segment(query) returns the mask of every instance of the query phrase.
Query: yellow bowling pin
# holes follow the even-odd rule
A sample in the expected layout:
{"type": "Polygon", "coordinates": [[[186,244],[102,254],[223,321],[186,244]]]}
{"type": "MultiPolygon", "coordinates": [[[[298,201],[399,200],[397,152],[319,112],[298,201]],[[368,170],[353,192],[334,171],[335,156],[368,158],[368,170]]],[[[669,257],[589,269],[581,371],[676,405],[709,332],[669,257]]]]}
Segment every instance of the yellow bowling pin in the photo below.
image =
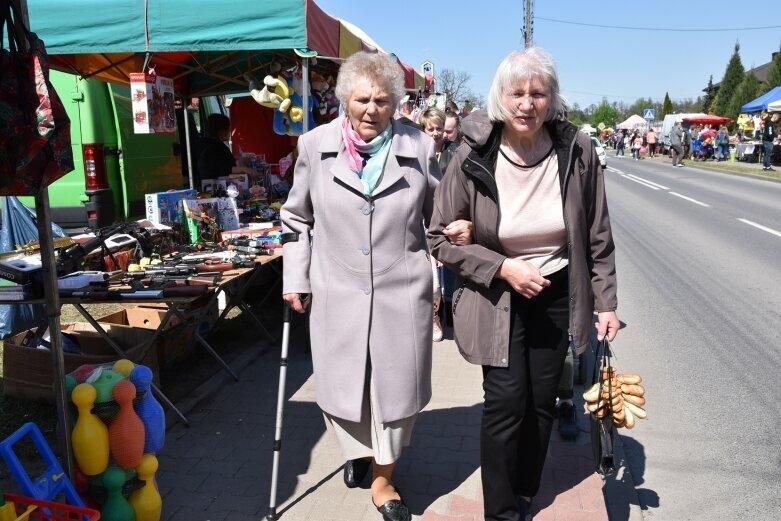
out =
{"type": "Polygon", "coordinates": [[[119,359],[113,364],[112,370],[122,375],[127,379],[134,368],[136,366],[132,361],[125,359],[119,359]]]}
{"type": "Polygon", "coordinates": [[[97,395],[95,388],[91,385],[84,383],[77,386],[73,391],[71,397],[78,410],[78,417],[71,437],[75,458],[82,472],[89,477],[103,473],[108,466],[109,458],[109,439],[107,427],[98,417],[91,412],[97,395]]]}
{"type": "Polygon", "coordinates": [[[131,494],[129,501],[135,513],[135,517],[136,521],[159,521],[161,518],[162,504],[162,500],[154,481],[154,475],[158,468],[158,459],[152,454],[145,454],[142,458],[142,462],[136,469],[138,478],[144,482],[144,486],[131,494]]]}

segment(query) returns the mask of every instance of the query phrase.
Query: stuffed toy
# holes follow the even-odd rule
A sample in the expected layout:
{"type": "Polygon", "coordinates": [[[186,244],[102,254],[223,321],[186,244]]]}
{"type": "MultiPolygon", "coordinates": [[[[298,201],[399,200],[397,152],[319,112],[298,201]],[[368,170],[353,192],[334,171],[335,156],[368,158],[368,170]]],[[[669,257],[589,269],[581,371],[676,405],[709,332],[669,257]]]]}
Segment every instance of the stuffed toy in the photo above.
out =
{"type": "MultiPolygon", "coordinates": [[[[282,135],[298,136],[303,134],[303,120],[304,116],[303,109],[303,82],[300,68],[296,67],[291,71],[292,75],[288,77],[286,83],[292,87],[290,97],[291,104],[287,113],[275,112],[273,125],[273,129],[277,134],[282,135]]],[[[313,110],[319,106],[319,102],[313,95],[309,99],[310,105],[308,117],[309,119],[309,129],[313,129],[315,125],[313,114],[313,110]]]]}
{"type": "Polygon", "coordinates": [[[250,91],[254,100],[261,105],[278,110],[281,113],[285,113],[290,109],[292,102],[290,98],[292,91],[284,77],[280,76],[276,78],[269,75],[264,78],[264,87],[260,90],[255,87],[254,81],[250,80],[250,91]]]}
{"type": "Polygon", "coordinates": [[[313,113],[317,125],[326,124],[338,116],[339,103],[334,91],[334,82],[332,77],[326,78],[316,72],[312,72],[310,83],[312,94],[317,100],[319,109],[313,113]]]}

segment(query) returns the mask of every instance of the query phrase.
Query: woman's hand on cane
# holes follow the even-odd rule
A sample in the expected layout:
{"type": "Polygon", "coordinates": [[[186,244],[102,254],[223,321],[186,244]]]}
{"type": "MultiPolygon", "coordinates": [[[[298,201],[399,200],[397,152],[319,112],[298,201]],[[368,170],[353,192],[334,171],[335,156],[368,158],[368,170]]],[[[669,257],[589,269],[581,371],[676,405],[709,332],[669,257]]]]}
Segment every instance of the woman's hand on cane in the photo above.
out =
{"type": "Polygon", "coordinates": [[[299,313],[304,313],[309,304],[311,300],[308,295],[302,299],[301,294],[297,293],[289,293],[283,295],[283,299],[289,306],[293,310],[299,313]]]}

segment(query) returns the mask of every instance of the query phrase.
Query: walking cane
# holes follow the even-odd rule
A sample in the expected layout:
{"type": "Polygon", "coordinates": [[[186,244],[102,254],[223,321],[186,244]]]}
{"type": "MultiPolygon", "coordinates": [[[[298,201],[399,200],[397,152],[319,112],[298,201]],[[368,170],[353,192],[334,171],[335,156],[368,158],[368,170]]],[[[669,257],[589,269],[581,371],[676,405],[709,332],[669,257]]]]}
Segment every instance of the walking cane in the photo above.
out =
{"type": "MultiPolygon", "coordinates": [[[[288,361],[288,355],[291,315],[291,308],[286,304],[284,304],[283,313],[283,331],[280,364],[280,373],[276,413],[275,436],[273,447],[273,457],[269,512],[266,518],[269,521],[275,521],[278,519],[276,509],[279,461],[282,443],[281,439],[284,411],[285,397],[286,377],[288,361]]],[[[301,294],[302,303],[305,300],[307,295],[301,294]]]]}

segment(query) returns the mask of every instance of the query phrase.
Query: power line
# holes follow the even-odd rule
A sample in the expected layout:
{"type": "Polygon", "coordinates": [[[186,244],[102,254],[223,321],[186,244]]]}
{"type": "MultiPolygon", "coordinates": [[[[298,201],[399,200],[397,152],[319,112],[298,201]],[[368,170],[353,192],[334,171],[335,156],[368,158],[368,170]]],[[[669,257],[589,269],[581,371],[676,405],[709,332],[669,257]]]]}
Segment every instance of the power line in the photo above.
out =
{"type": "Polygon", "coordinates": [[[550,22],[591,27],[623,30],[644,31],[657,31],[680,32],[720,32],[749,31],[772,29],[780,29],[781,25],[753,27],[731,28],[714,28],[692,29],[664,28],[640,27],[618,26],[603,25],[569,21],[535,16],[536,19],[550,22]]]}

